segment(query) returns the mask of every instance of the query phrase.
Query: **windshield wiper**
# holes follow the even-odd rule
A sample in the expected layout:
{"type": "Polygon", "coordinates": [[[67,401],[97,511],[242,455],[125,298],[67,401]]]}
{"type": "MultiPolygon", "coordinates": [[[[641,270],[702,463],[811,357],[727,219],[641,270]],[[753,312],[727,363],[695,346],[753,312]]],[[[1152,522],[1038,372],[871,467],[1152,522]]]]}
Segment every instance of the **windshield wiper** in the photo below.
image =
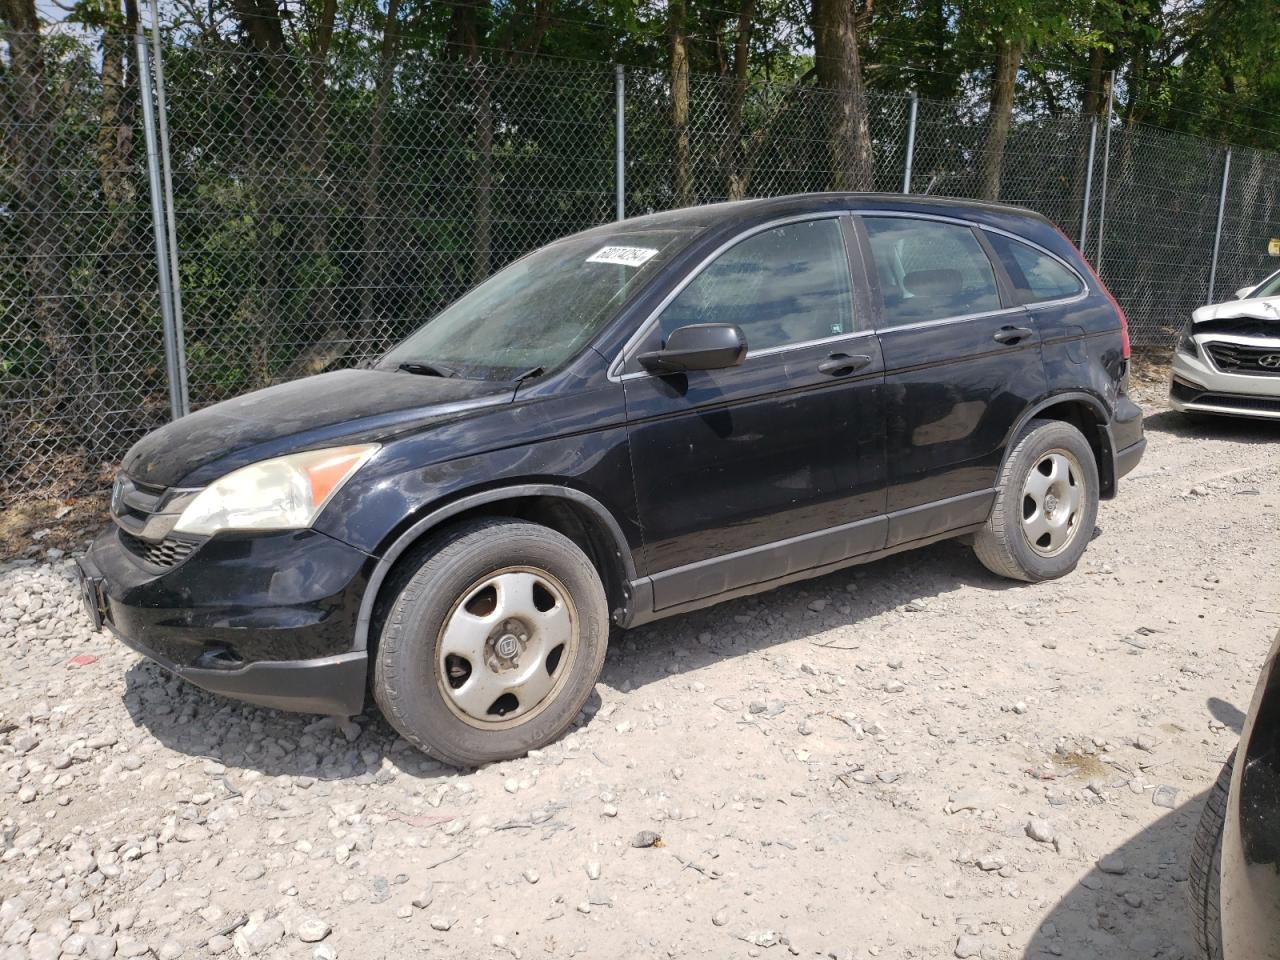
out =
{"type": "Polygon", "coordinates": [[[544,367],[539,365],[528,369],[518,374],[513,378],[513,382],[517,385],[528,379],[532,379],[542,375],[544,372],[544,367]]]}
{"type": "Polygon", "coordinates": [[[419,362],[403,362],[398,365],[398,370],[417,375],[451,378],[457,377],[457,372],[438,364],[431,364],[419,362]]]}

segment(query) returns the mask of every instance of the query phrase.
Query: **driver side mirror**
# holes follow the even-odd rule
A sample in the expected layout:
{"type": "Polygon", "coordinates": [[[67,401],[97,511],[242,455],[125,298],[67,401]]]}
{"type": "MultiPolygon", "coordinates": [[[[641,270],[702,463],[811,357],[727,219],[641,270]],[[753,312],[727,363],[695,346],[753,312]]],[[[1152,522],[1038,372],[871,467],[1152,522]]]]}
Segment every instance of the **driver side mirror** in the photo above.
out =
{"type": "Polygon", "coordinates": [[[663,349],[639,354],[637,360],[646,371],[661,375],[696,370],[722,369],[738,365],[746,355],[747,345],[745,335],[737,325],[721,323],[690,324],[679,328],[669,335],[663,349]]]}
{"type": "Polygon", "coordinates": [[[1240,300],[1248,298],[1254,288],[1251,286],[1239,288],[1235,293],[1234,299],[1240,300]]]}

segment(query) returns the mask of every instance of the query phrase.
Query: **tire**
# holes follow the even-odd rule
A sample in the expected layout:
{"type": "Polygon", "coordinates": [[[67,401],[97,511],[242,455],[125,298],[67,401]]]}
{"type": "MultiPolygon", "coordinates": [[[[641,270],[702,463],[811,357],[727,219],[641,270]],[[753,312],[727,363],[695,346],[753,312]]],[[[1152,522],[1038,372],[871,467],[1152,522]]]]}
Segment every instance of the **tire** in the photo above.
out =
{"type": "Polygon", "coordinates": [[[457,767],[471,767],[520,756],[558,738],[574,721],[593,690],[604,661],[610,625],[606,596],[599,576],[585,554],[567,537],[546,527],[514,519],[494,518],[461,523],[442,532],[409,556],[390,585],[391,600],[383,613],[371,686],[381,712],[401,736],[431,756],[457,767]]]}
{"type": "Polygon", "coordinates": [[[1063,421],[1035,419],[1030,422],[1016,441],[1002,468],[993,509],[985,525],[974,535],[974,550],[979,560],[994,574],[1032,583],[1058,578],[1073,571],[1093,535],[1098,510],[1099,486],[1097,465],[1091,446],[1076,427],[1063,421]]]}
{"type": "Polygon", "coordinates": [[[1190,863],[1188,892],[1190,897],[1195,938],[1205,960],[1224,960],[1220,907],[1220,878],[1222,846],[1228,798],[1235,757],[1234,751],[1224,765],[1206,800],[1194,839],[1190,863]]]}

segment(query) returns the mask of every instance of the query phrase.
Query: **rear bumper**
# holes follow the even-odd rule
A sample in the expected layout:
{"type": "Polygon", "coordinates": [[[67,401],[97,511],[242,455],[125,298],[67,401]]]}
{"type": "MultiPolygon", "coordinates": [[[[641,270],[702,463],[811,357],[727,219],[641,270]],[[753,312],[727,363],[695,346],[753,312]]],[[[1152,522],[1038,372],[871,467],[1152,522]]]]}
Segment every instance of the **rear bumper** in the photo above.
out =
{"type": "Polygon", "coordinates": [[[212,539],[184,562],[159,575],[145,569],[111,530],[99,537],[79,563],[85,608],[96,625],[107,627],[122,643],[173,673],[209,691],[263,706],[292,711],[348,716],[360,713],[364,705],[367,652],[353,649],[354,626],[371,558],[356,549],[312,531],[212,539]]]}
{"type": "Polygon", "coordinates": [[[1115,475],[1117,479],[1123,477],[1132,471],[1137,466],[1145,452],[1147,441],[1145,437],[1137,442],[1115,453],[1115,475]]]}
{"type": "Polygon", "coordinates": [[[1280,673],[1275,664],[1280,641],[1278,635],[1261,673],[1238,745],[1228,801],[1221,857],[1221,920],[1225,960],[1252,960],[1280,956],[1280,747],[1280,673]]]}
{"type": "Polygon", "coordinates": [[[1110,421],[1105,428],[1105,446],[1111,457],[1111,470],[1108,476],[1104,463],[1099,464],[1102,483],[1101,495],[1103,499],[1113,498],[1117,492],[1119,479],[1131,472],[1141,460],[1146,448],[1143,414],[1141,408],[1122,392],[1117,401],[1110,421]]]}

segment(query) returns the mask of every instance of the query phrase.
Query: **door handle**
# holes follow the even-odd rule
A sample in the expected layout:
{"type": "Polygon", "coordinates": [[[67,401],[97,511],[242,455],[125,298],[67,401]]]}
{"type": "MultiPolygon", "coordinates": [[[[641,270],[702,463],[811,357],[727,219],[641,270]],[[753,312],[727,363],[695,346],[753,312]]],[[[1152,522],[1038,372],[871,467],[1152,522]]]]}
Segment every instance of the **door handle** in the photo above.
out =
{"type": "Polygon", "coordinates": [[[817,366],[818,372],[835,376],[857,371],[867,366],[873,361],[869,355],[850,355],[839,353],[832,355],[817,366]]]}
{"type": "Polygon", "coordinates": [[[1015,344],[1024,339],[1031,337],[1034,332],[1031,328],[1015,326],[1005,326],[1000,328],[997,332],[993,334],[993,338],[996,342],[1004,344],[1015,344]]]}

